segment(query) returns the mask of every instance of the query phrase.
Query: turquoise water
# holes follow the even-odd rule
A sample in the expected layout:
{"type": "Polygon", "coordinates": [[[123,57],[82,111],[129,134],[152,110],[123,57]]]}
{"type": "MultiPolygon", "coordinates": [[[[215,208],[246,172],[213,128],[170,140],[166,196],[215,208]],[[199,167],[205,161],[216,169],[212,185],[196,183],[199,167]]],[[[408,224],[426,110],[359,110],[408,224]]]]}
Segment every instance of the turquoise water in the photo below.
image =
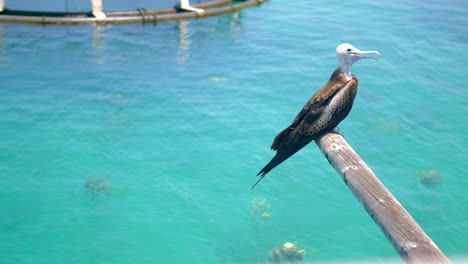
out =
{"type": "Polygon", "coordinates": [[[0,263],[258,263],[267,261],[270,250],[288,241],[306,250],[305,261],[398,260],[397,253],[314,144],[309,145],[269,174],[253,191],[249,191],[257,172],[274,156],[269,147],[276,134],[289,124],[311,95],[326,82],[336,65],[334,51],[339,43],[348,42],[363,50],[378,50],[381,54],[379,61],[360,61],[351,70],[359,77],[359,90],[353,109],[340,128],[346,139],[440,248],[450,257],[466,256],[468,251],[467,162],[467,118],[468,4],[464,1],[396,1],[381,3],[369,0],[345,2],[272,0],[260,6],[217,17],[159,24],[95,27],[87,25],[69,27],[0,24],[0,202],[0,263]],[[271,217],[250,214],[254,198],[264,198],[271,207],[271,217]],[[84,186],[88,179],[104,179],[110,188],[104,193],[91,191],[84,186]],[[435,180],[428,183],[421,180],[422,175],[434,176],[435,180]]]}

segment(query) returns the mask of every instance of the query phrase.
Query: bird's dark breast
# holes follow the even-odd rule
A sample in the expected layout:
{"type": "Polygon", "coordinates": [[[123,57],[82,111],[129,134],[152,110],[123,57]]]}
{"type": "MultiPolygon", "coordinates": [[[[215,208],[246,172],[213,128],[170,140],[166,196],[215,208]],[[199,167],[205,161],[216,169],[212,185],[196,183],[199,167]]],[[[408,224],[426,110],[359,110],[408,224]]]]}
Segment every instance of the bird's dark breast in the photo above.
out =
{"type": "Polygon", "coordinates": [[[271,147],[272,150],[284,150],[290,148],[299,149],[325,132],[334,128],[345,118],[350,111],[357,89],[357,78],[353,75],[352,79],[348,80],[345,74],[337,70],[332,75],[328,82],[313,95],[296,117],[292,124],[277,135],[271,147]]]}
{"type": "Polygon", "coordinates": [[[357,79],[353,74],[353,78],[348,82],[345,88],[341,92],[343,93],[342,96],[337,98],[338,100],[336,108],[331,118],[326,130],[330,130],[335,128],[343,119],[345,119],[351,110],[355,97],[357,93],[357,88],[358,84],[357,79]]]}
{"type": "Polygon", "coordinates": [[[352,107],[353,102],[357,91],[357,80],[355,76],[352,77],[354,78],[338,86],[342,86],[327,100],[327,104],[325,104],[323,110],[318,118],[312,122],[305,122],[301,124],[300,131],[301,134],[308,137],[315,138],[319,136],[325,132],[334,128],[348,115],[352,107]]]}
{"type": "Polygon", "coordinates": [[[351,110],[356,93],[352,94],[348,94],[347,97],[344,102],[341,102],[339,106],[333,115],[327,127],[327,130],[330,130],[336,127],[340,122],[346,118],[350,111],[351,110]]]}

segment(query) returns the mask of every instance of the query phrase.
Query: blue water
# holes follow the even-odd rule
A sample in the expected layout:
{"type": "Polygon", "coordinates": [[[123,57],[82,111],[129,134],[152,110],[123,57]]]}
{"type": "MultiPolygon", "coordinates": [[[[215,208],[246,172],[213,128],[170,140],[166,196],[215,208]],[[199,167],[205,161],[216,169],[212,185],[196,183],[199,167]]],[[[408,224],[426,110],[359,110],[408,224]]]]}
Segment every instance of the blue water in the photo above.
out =
{"type": "Polygon", "coordinates": [[[341,133],[427,233],[450,259],[468,253],[467,144],[468,21],[466,1],[395,1],[382,3],[377,1],[297,1],[273,0],[260,6],[221,16],[153,25],[93,26],[41,26],[0,23],[0,263],[261,263],[267,261],[271,249],[289,241],[306,250],[305,261],[400,260],[397,253],[314,144],[309,145],[269,174],[253,191],[249,191],[257,173],[274,155],[269,148],[276,134],[289,124],[311,95],[326,82],[336,65],[335,48],[339,43],[348,42],[363,50],[379,50],[379,61],[359,61],[351,70],[359,79],[358,95],[350,115],[340,125],[341,133]],[[263,217],[252,206],[252,200],[264,198],[270,206],[271,217],[263,217]],[[106,182],[107,192],[85,188],[86,181],[97,178],[106,182]],[[430,175],[435,181],[423,182],[422,175],[430,175]]]}

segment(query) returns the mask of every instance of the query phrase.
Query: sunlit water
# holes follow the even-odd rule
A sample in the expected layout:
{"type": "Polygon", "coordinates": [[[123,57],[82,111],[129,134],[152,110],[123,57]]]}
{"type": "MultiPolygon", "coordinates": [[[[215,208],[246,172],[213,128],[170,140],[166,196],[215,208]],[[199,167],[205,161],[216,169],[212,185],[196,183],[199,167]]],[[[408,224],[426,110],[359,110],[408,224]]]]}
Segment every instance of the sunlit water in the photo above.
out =
{"type": "Polygon", "coordinates": [[[276,134],[289,124],[311,95],[326,82],[335,67],[335,47],[347,41],[364,50],[378,50],[381,54],[379,61],[359,61],[352,69],[359,79],[358,93],[353,109],[340,128],[346,139],[448,257],[466,256],[468,250],[467,163],[468,65],[468,4],[464,1],[344,1],[298,1],[273,0],[260,6],[216,17],[158,24],[96,27],[89,25],[68,27],[0,24],[0,263],[258,263],[267,261],[271,249],[286,242],[294,242],[306,251],[305,261],[339,261],[369,259],[400,261],[397,253],[314,144],[309,145],[269,174],[253,191],[249,191],[257,172],[275,155],[269,148],[276,134]],[[251,206],[254,198],[266,198],[271,216],[263,217],[251,206]],[[89,179],[106,184],[89,188],[89,179]]]}

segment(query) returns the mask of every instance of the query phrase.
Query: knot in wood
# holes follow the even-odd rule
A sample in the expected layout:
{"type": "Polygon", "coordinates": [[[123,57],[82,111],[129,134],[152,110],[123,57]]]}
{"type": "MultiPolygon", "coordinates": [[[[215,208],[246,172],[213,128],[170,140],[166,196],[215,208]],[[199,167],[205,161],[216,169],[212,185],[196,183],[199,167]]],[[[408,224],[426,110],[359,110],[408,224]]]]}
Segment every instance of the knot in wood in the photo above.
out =
{"type": "Polygon", "coordinates": [[[349,171],[350,170],[356,170],[359,168],[355,165],[349,165],[351,166],[346,166],[343,170],[345,173],[349,171]]]}
{"type": "Polygon", "coordinates": [[[417,247],[417,243],[413,242],[409,242],[405,244],[405,245],[406,250],[408,248],[416,248],[417,247]]]}
{"type": "Polygon", "coordinates": [[[340,144],[336,143],[332,143],[331,145],[331,149],[336,150],[334,151],[342,149],[344,147],[340,144]]]}

